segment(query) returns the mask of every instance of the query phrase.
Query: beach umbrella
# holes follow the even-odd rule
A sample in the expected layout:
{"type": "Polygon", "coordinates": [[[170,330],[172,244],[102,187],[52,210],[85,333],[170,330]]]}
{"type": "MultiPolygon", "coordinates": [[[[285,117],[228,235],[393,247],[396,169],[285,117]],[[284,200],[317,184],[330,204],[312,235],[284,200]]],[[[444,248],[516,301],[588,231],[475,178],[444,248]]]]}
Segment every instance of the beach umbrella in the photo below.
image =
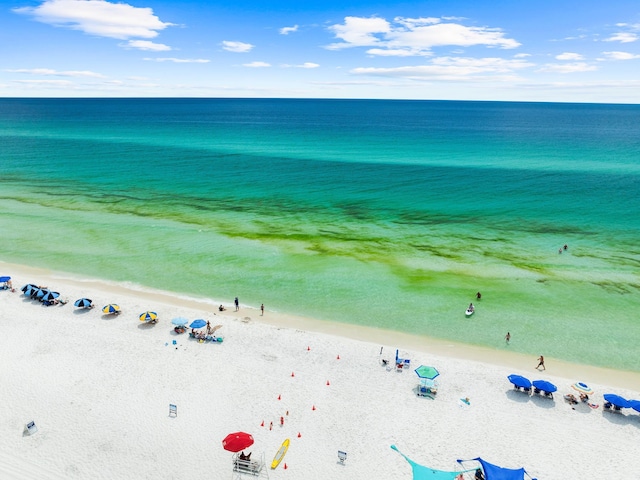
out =
{"type": "Polygon", "coordinates": [[[254,440],[251,434],[243,432],[236,432],[228,434],[222,442],[223,448],[228,451],[234,452],[238,452],[243,450],[254,444],[254,440]]]}
{"type": "Polygon", "coordinates": [[[27,285],[23,291],[25,296],[27,296],[31,297],[34,293],[38,291],[38,287],[30,285],[27,285]]]}
{"type": "Polygon", "coordinates": [[[40,288],[36,291],[36,296],[39,300],[40,299],[50,292],[50,290],[45,288],[44,289],[40,288]]]}
{"type": "Polygon", "coordinates": [[[604,400],[619,408],[629,408],[632,406],[629,401],[618,395],[614,394],[606,394],[604,395],[603,396],[604,400]]]}
{"type": "Polygon", "coordinates": [[[206,321],[202,319],[196,319],[190,324],[190,328],[201,328],[205,326],[206,325],[206,321]]]}
{"type": "Polygon", "coordinates": [[[636,411],[640,412],[640,400],[629,400],[630,407],[636,411]]]}
{"type": "Polygon", "coordinates": [[[50,301],[55,299],[59,297],[61,295],[57,292],[50,291],[46,293],[42,298],[43,301],[50,301]]]}
{"type": "Polygon", "coordinates": [[[181,317],[177,317],[173,319],[172,318],[171,322],[173,325],[180,326],[184,326],[189,323],[189,320],[187,318],[181,317]]]}
{"type": "Polygon", "coordinates": [[[552,393],[557,391],[557,387],[553,384],[547,381],[543,380],[536,380],[532,382],[532,385],[536,388],[545,392],[552,393]]]}
{"type": "Polygon", "coordinates": [[[140,322],[141,321],[146,322],[157,321],[158,316],[156,312],[148,311],[139,315],[140,322]]]}
{"type": "Polygon", "coordinates": [[[118,304],[109,304],[105,306],[104,306],[102,310],[104,314],[115,314],[120,312],[121,310],[118,304]]]}
{"type": "Polygon", "coordinates": [[[87,298],[82,298],[75,301],[74,306],[84,308],[90,308],[92,304],[92,300],[87,298]]]}
{"type": "Polygon", "coordinates": [[[591,395],[595,392],[589,386],[584,383],[581,382],[577,382],[572,385],[572,388],[580,393],[583,393],[587,395],[591,395]]]}
{"type": "Polygon", "coordinates": [[[515,386],[521,388],[527,389],[531,388],[531,381],[524,377],[516,374],[512,374],[507,377],[510,382],[515,386]]]}
{"type": "Polygon", "coordinates": [[[37,290],[38,288],[39,287],[33,284],[25,284],[21,289],[22,292],[27,292],[25,291],[29,289],[33,290],[37,290]]]}
{"type": "Polygon", "coordinates": [[[4,283],[9,281],[12,278],[9,276],[0,276],[0,283],[4,283]]]}
{"type": "Polygon", "coordinates": [[[422,365],[414,370],[418,377],[422,379],[427,379],[432,380],[439,376],[439,372],[436,368],[429,366],[422,365]]]}

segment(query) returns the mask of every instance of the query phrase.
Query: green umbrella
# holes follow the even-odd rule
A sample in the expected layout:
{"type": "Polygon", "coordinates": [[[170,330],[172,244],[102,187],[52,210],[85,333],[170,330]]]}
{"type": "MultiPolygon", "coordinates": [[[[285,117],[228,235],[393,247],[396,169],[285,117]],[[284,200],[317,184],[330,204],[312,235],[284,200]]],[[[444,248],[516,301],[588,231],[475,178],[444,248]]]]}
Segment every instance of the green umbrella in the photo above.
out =
{"type": "Polygon", "coordinates": [[[436,378],[439,374],[438,370],[435,367],[422,365],[414,370],[419,378],[432,380],[436,378]]]}

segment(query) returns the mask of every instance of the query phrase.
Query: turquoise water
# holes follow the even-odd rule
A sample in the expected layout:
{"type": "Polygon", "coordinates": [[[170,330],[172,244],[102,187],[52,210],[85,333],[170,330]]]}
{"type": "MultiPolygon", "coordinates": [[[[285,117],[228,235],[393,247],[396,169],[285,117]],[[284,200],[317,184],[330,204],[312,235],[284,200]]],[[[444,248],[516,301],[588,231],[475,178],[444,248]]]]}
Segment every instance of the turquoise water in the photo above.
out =
{"type": "Polygon", "coordinates": [[[0,99],[0,199],[0,259],[227,301],[238,295],[243,303],[329,320],[380,327],[502,349],[506,330],[512,333],[511,350],[614,368],[640,370],[636,352],[640,331],[637,309],[640,290],[640,106],[470,102],[231,99],[0,99]],[[475,315],[466,320],[463,311],[479,289],[483,294],[475,315]],[[557,249],[566,243],[569,249],[560,255],[557,249]]]}

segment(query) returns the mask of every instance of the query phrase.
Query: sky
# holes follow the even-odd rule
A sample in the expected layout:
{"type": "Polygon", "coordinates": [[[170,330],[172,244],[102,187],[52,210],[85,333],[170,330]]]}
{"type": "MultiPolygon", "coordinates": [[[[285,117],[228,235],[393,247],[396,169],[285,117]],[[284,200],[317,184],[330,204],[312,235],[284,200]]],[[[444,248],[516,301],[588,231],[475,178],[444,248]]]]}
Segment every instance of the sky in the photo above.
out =
{"type": "Polygon", "coordinates": [[[622,103],[640,103],[640,0],[431,0],[427,1],[291,0],[280,1],[210,0],[0,0],[0,97],[229,97],[478,100],[622,103]]]}

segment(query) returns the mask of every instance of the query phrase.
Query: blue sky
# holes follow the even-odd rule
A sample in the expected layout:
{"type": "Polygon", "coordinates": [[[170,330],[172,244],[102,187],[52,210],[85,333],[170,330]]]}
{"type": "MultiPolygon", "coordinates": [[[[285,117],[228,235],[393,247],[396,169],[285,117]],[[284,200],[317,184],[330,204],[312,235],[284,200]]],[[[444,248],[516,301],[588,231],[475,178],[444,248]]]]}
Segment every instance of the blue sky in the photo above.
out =
{"type": "Polygon", "coordinates": [[[392,99],[452,99],[640,103],[640,0],[529,0],[333,1],[279,1],[53,0],[1,0],[0,5],[0,96],[125,97],[129,96],[369,98],[392,99]]]}

